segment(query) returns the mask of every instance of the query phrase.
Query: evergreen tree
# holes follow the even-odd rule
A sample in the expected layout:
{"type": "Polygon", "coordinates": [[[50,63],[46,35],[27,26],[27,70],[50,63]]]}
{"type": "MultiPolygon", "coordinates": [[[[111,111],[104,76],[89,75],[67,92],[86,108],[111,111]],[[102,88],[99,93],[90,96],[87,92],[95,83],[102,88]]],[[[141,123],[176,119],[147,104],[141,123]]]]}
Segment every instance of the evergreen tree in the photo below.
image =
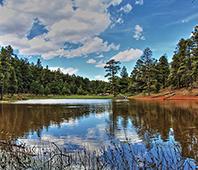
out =
{"type": "Polygon", "coordinates": [[[50,93],[50,89],[47,85],[44,89],[44,95],[48,96],[50,93]]]}
{"type": "Polygon", "coordinates": [[[121,71],[121,75],[120,73],[121,77],[122,78],[127,78],[128,76],[127,70],[125,66],[124,65],[121,71]]]}
{"type": "Polygon", "coordinates": [[[187,41],[183,39],[181,39],[178,44],[174,55],[173,58],[173,60],[171,64],[171,70],[169,78],[170,84],[174,87],[179,88],[183,87],[183,83],[181,78],[183,73],[184,75],[185,73],[185,66],[183,66],[183,64],[185,60],[187,45],[187,41]]]}
{"type": "Polygon", "coordinates": [[[14,95],[17,91],[18,86],[17,85],[17,81],[18,83],[16,76],[15,69],[13,68],[12,67],[11,71],[9,83],[9,90],[8,88],[9,94],[10,92],[13,97],[13,93],[14,95]]]}
{"type": "Polygon", "coordinates": [[[138,59],[134,68],[132,72],[131,73],[131,82],[130,89],[132,93],[142,93],[140,92],[144,91],[145,85],[144,76],[144,72],[143,72],[144,70],[142,69],[143,61],[140,59],[138,59]]]}
{"type": "Polygon", "coordinates": [[[104,69],[105,67],[105,71],[108,73],[104,76],[109,78],[107,79],[110,81],[111,87],[111,91],[114,96],[116,96],[117,90],[117,74],[120,69],[120,63],[119,61],[115,61],[113,58],[112,60],[108,61],[105,66],[104,69]]]}
{"type": "Polygon", "coordinates": [[[198,78],[198,25],[194,28],[194,32],[193,30],[191,40],[192,42],[191,47],[192,63],[192,70],[193,68],[192,74],[194,82],[197,82],[198,78]]]}
{"type": "Polygon", "coordinates": [[[31,84],[30,89],[32,94],[34,94],[39,95],[37,94],[42,94],[43,90],[43,86],[37,81],[33,81],[31,84]]]}
{"type": "Polygon", "coordinates": [[[10,47],[12,46],[8,46],[6,47],[4,49],[4,46],[1,50],[0,56],[1,70],[2,76],[1,76],[3,84],[2,83],[1,91],[1,95],[3,99],[3,94],[7,92],[8,92],[9,83],[10,73],[11,66],[10,63],[13,52],[12,48],[10,47]]]}
{"type": "Polygon", "coordinates": [[[36,66],[38,69],[42,69],[43,68],[41,62],[40,58],[39,60],[38,58],[36,65],[36,66]]]}
{"type": "Polygon", "coordinates": [[[162,55],[164,56],[161,56],[158,63],[157,64],[157,68],[156,68],[158,71],[157,75],[158,74],[159,76],[158,81],[160,84],[160,89],[161,87],[163,88],[167,87],[168,79],[169,73],[170,75],[169,65],[166,55],[162,55]]]}
{"type": "Polygon", "coordinates": [[[3,100],[3,85],[4,77],[1,64],[0,62],[0,99],[3,100]]]}
{"type": "Polygon", "coordinates": [[[127,70],[125,66],[123,66],[123,68],[121,70],[121,75],[120,73],[121,76],[120,81],[119,85],[120,83],[120,92],[123,94],[127,93],[128,89],[128,83],[129,85],[128,80],[128,75],[127,70]]]}

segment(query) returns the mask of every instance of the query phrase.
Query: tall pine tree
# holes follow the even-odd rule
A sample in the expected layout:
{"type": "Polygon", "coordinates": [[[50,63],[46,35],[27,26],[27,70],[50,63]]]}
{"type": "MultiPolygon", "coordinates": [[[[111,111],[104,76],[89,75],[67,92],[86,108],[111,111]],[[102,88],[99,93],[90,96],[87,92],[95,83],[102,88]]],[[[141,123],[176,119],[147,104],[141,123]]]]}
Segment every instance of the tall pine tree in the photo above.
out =
{"type": "Polygon", "coordinates": [[[115,61],[113,58],[112,60],[108,61],[105,66],[104,69],[105,67],[105,71],[108,73],[104,76],[107,77],[108,77],[109,80],[111,85],[111,91],[114,96],[116,96],[118,90],[117,87],[117,74],[120,69],[120,63],[119,61],[115,61]]]}

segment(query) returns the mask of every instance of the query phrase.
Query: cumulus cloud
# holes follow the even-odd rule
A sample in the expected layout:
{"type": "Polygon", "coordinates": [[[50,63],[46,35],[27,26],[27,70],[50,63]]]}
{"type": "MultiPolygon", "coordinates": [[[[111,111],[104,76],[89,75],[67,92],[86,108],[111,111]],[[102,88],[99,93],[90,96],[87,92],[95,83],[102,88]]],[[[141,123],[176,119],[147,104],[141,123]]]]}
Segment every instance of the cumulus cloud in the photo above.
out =
{"type": "Polygon", "coordinates": [[[84,56],[89,54],[96,53],[107,52],[111,50],[118,50],[120,47],[120,45],[116,45],[113,43],[109,44],[108,42],[104,41],[101,38],[97,37],[93,37],[95,38],[91,38],[84,41],[82,46],[76,49],[70,50],[65,51],[64,49],[53,50],[52,48],[52,51],[48,50],[49,51],[43,54],[43,58],[48,59],[50,59],[54,57],[55,56],[60,56],[70,58],[81,56],[84,56]]]}
{"type": "Polygon", "coordinates": [[[87,63],[90,64],[95,64],[96,62],[96,60],[94,59],[91,59],[87,60],[87,63]]]}
{"type": "Polygon", "coordinates": [[[95,1],[79,0],[69,1],[59,0],[58,4],[55,0],[33,0],[35,1],[27,0],[10,0],[4,2],[3,6],[0,6],[0,43],[4,45],[12,44],[16,48],[20,49],[21,53],[24,53],[28,55],[32,55],[40,53],[46,59],[59,55],[69,57],[75,57],[85,55],[92,53],[104,52],[118,49],[118,45],[110,44],[97,36],[103,32],[112,24],[111,15],[108,11],[108,7],[119,5],[123,0],[93,0],[95,1]],[[46,26],[47,32],[30,40],[27,39],[27,33],[31,30],[33,21],[37,18],[46,26]],[[79,43],[83,46],[73,50],[63,50],[64,44],[66,42],[79,43]],[[91,38],[94,42],[89,45],[91,38]]]}
{"type": "Polygon", "coordinates": [[[122,6],[121,11],[125,11],[123,12],[128,13],[132,11],[132,7],[129,3],[127,4],[123,7],[122,6]]]}
{"type": "MultiPolygon", "coordinates": [[[[108,3],[111,4],[115,6],[120,4],[122,1],[123,0],[106,0],[110,2],[108,3]]],[[[104,2],[105,2],[105,1],[104,0],[104,2]]]]}
{"type": "Polygon", "coordinates": [[[72,75],[77,73],[78,71],[78,69],[71,67],[66,68],[60,67],[49,67],[49,69],[53,71],[57,71],[59,68],[62,73],[72,75]]]}
{"type": "Polygon", "coordinates": [[[120,52],[111,58],[112,59],[117,60],[115,61],[128,62],[134,60],[135,60],[141,56],[142,56],[143,53],[142,50],[138,49],[134,49],[133,48],[120,52]]]}
{"type": "Polygon", "coordinates": [[[106,66],[106,60],[105,62],[102,58],[100,61],[96,63],[96,67],[99,68],[104,68],[105,64],[106,66]]]}
{"type": "Polygon", "coordinates": [[[143,28],[139,25],[137,25],[136,24],[134,33],[133,38],[135,38],[137,40],[145,40],[145,38],[143,34],[143,28]]]}
{"type": "Polygon", "coordinates": [[[107,78],[104,77],[104,75],[96,75],[95,78],[95,80],[98,80],[107,81],[107,78]]]}
{"type": "Polygon", "coordinates": [[[135,3],[137,5],[143,5],[144,4],[144,0],[136,0],[135,3]]]}
{"type": "Polygon", "coordinates": [[[100,68],[104,68],[105,64],[106,66],[106,61],[104,59],[100,59],[104,57],[103,55],[99,55],[101,56],[95,58],[99,59],[101,60],[90,59],[85,62],[89,64],[93,64],[96,66],[94,67],[100,68]]]}

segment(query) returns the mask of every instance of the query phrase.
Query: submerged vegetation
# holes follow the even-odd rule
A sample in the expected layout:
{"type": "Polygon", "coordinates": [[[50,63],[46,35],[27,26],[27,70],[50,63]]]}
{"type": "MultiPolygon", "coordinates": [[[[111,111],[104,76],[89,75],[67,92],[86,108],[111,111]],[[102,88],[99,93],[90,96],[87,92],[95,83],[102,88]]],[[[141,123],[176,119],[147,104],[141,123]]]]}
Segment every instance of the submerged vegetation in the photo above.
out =
{"type": "Polygon", "coordinates": [[[131,143],[128,141],[123,142],[113,139],[110,140],[110,145],[104,146],[99,149],[99,150],[92,152],[85,148],[85,147],[80,150],[74,151],[69,151],[65,148],[61,148],[54,143],[44,143],[36,147],[26,146],[22,144],[14,142],[0,142],[0,153],[1,157],[0,162],[0,169],[26,169],[30,168],[37,169],[117,169],[121,170],[128,169],[126,170],[143,169],[183,169],[194,170],[197,168],[195,160],[187,158],[183,158],[181,155],[181,149],[180,144],[175,141],[173,131],[174,130],[170,129],[168,141],[163,141],[160,136],[156,136],[154,139],[147,139],[145,144],[143,143],[131,143]]]}

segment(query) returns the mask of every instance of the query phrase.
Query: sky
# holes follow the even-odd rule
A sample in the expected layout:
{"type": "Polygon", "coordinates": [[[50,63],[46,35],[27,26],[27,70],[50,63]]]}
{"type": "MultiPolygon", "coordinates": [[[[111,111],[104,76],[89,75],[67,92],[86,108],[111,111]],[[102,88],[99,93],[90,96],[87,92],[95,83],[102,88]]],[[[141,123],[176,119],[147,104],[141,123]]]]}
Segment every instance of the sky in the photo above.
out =
{"type": "Polygon", "coordinates": [[[20,57],[24,58],[28,58],[30,62],[36,62],[39,57],[45,67],[48,65],[51,70],[57,70],[59,67],[63,73],[74,74],[90,78],[90,79],[105,80],[104,75],[105,75],[104,66],[108,60],[113,59],[121,61],[121,66],[126,65],[129,74],[130,74],[138,58],[143,54],[143,50],[148,47],[153,51],[153,56],[157,59],[165,53],[170,61],[179,39],[189,37],[195,25],[198,24],[198,2],[191,0],[55,0],[0,0],[0,46],[12,45],[16,54],[20,57]]]}

